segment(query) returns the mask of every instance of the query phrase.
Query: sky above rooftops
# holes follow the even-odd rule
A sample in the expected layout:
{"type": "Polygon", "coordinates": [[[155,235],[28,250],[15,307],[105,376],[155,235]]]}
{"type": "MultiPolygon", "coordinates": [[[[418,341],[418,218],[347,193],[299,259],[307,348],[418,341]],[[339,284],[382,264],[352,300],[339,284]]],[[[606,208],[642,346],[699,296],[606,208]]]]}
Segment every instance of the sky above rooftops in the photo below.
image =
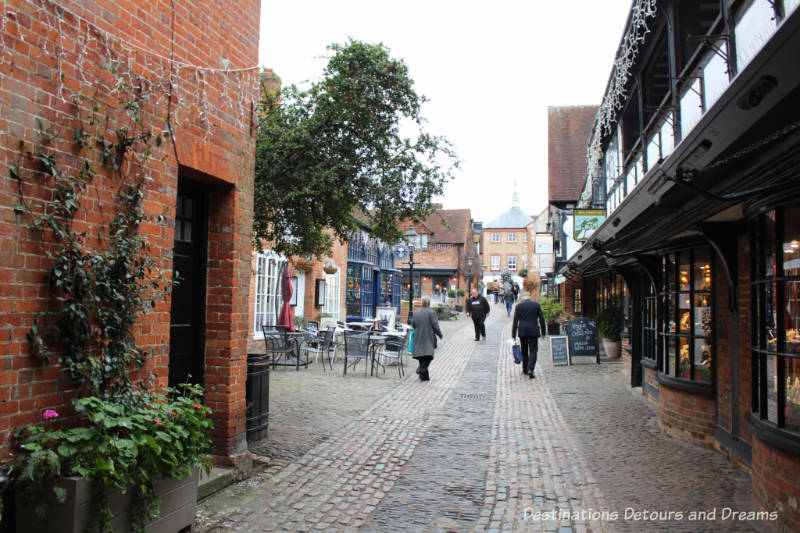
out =
{"type": "Polygon", "coordinates": [[[259,63],[274,70],[286,85],[320,77],[325,62],[326,45],[351,38],[388,45],[393,56],[405,59],[418,92],[430,99],[423,109],[429,132],[447,137],[454,145],[463,164],[438,200],[447,209],[470,208],[474,220],[488,222],[512,207],[513,180],[517,179],[522,210],[534,217],[547,205],[547,106],[552,105],[598,105],[602,98],[632,0],[573,0],[569,2],[498,1],[493,3],[449,0],[390,2],[371,0],[300,0],[293,2],[262,2],[259,63]]]}

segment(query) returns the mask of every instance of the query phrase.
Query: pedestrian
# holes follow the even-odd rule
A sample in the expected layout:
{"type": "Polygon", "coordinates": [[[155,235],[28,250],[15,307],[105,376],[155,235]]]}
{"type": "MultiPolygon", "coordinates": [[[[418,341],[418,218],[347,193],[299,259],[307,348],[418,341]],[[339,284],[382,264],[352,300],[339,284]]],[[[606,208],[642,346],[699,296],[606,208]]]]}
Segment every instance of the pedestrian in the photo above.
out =
{"type": "Polygon", "coordinates": [[[414,329],[412,353],[412,357],[418,360],[418,367],[416,371],[421,381],[426,381],[430,380],[428,368],[434,357],[434,353],[436,346],[436,341],[435,336],[443,338],[438,322],[437,315],[430,307],[431,298],[427,295],[423,295],[421,300],[422,304],[422,308],[414,313],[412,321],[412,325],[414,329]]]}
{"type": "Polygon", "coordinates": [[[507,316],[511,316],[511,312],[514,302],[514,296],[511,282],[507,280],[504,284],[503,298],[506,308],[507,312],[507,316]]]}
{"type": "Polygon", "coordinates": [[[465,307],[467,315],[471,317],[474,325],[475,335],[475,341],[479,341],[481,337],[486,340],[485,320],[490,311],[490,306],[488,302],[484,297],[480,295],[476,289],[472,289],[470,297],[467,299],[465,307]]]}
{"type": "Polygon", "coordinates": [[[523,367],[521,371],[531,379],[535,378],[534,372],[538,353],[538,338],[546,336],[546,325],[540,304],[531,298],[537,288],[537,282],[526,279],[523,283],[523,289],[528,293],[517,305],[514,312],[511,334],[514,341],[519,333],[523,367]]]}
{"type": "Polygon", "coordinates": [[[518,283],[514,282],[513,282],[512,286],[512,290],[514,297],[514,303],[516,303],[519,297],[519,290],[520,288],[518,283]]]}
{"type": "Polygon", "coordinates": [[[499,294],[500,292],[498,282],[496,279],[493,283],[493,290],[492,290],[494,297],[494,303],[499,303],[499,294]]]}

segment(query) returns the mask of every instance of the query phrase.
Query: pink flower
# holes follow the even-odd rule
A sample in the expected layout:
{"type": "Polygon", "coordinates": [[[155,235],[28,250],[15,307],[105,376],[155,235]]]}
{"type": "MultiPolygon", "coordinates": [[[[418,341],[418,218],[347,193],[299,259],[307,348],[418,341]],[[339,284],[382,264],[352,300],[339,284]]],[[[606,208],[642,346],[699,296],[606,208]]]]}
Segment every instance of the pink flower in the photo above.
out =
{"type": "Polygon", "coordinates": [[[163,425],[160,419],[158,418],[154,418],[155,423],[160,426],[163,425]]]}
{"type": "Polygon", "coordinates": [[[202,409],[202,406],[199,404],[196,403],[192,406],[197,409],[202,409]]]}
{"type": "Polygon", "coordinates": [[[57,418],[59,415],[56,410],[48,409],[43,412],[42,417],[45,420],[54,419],[52,418],[57,418]]]}
{"type": "Polygon", "coordinates": [[[166,412],[167,415],[171,415],[174,414],[174,410],[170,409],[169,408],[166,412]]]}

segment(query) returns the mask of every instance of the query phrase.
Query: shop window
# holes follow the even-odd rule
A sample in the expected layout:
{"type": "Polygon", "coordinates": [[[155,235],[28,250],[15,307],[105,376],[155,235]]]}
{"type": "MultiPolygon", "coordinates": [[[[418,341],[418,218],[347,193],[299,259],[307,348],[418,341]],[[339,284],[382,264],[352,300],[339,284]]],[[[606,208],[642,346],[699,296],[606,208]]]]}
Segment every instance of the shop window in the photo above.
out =
{"type": "Polygon", "coordinates": [[[262,325],[276,325],[282,293],[278,277],[281,268],[286,262],[285,258],[271,251],[257,254],[256,277],[254,335],[263,336],[262,325]]]}
{"type": "Polygon", "coordinates": [[[573,305],[573,311],[576,313],[582,313],[583,308],[582,295],[582,288],[574,288],[573,305]]]}
{"type": "Polygon", "coordinates": [[[760,216],[753,227],[752,244],[754,255],[754,267],[752,286],[753,409],[759,418],[773,424],[778,428],[800,434],[800,205],[778,209],[760,216]]]}
{"type": "Polygon", "coordinates": [[[666,255],[662,259],[662,276],[661,297],[664,304],[663,320],[661,321],[660,340],[663,350],[663,372],[672,377],[711,384],[713,376],[713,351],[712,281],[713,277],[710,250],[706,248],[698,248],[666,255]]]}
{"type": "Polygon", "coordinates": [[[362,281],[361,277],[362,273],[362,265],[348,265],[347,270],[346,301],[346,316],[361,316],[361,311],[362,281]]]}

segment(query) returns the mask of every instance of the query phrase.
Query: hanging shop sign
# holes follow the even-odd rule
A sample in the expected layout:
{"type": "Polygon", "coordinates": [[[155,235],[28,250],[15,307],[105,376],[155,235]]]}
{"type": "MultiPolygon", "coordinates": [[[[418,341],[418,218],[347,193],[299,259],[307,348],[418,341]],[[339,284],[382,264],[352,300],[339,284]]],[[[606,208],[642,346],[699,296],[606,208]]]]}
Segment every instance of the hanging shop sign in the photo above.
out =
{"type": "Polygon", "coordinates": [[[550,233],[536,233],[534,243],[534,253],[539,254],[554,254],[553,245],[553,235],[550,233]]]}
{"type": "Polygon", "coordinates": [[[580,242],[585,242],[603,222],[606,217],[606,211],[601,209],[576,209],[574,212],[573,235],[574,240],[580,242]]]}
{"type": "Polygon", "coordinates": [[[539,270],[540,274],[545,274],[553,272],[554,268],[555,261],[555,257],[553,253],[549,254],[544,254],[539,256],[539,270]]]}

